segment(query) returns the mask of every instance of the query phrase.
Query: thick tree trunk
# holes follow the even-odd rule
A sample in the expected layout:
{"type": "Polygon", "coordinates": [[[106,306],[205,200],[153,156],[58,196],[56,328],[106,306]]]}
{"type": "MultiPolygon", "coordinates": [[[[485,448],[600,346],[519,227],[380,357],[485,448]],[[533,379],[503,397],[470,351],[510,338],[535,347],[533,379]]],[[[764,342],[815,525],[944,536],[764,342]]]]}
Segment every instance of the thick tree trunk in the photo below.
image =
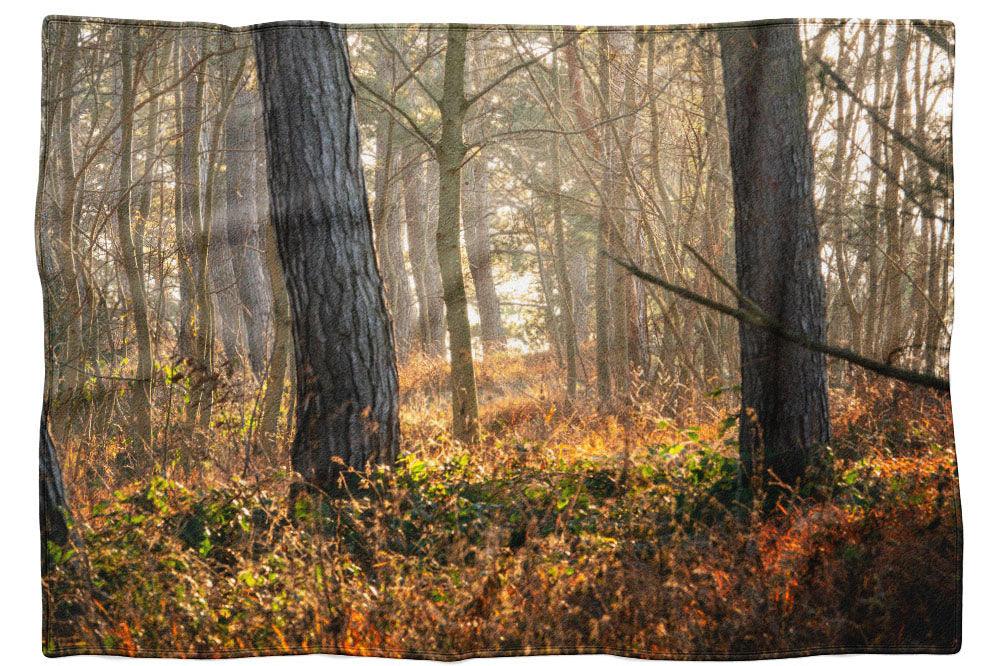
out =
{"type": "Polygon", "coordinates": [[[478,437],[478,403],[467,298],[462,268],[460,239],[461,233],[461,171],[467,148],[464,143],[463,130],[465,111],[465,94],[464,77],[467,31],[465,26],[452,25],[448,29],[441,111],[442,126],[441,137],[436,149],[436,157],[439,169],[438,225],[436,235],[437,256],[441,273],[449,341],[453,424],[453,433],[460,441],[472,441],[478,437]]]}
{"type": "Polygon", "coordinates": [[[361,470],[374,463],[394,464],[399,452],[398,386],[390,321],[383,298],[382,283],[378,272],[359,148],[353,87],[350,78],[345,36],[338,27],[274,26],[254,33],[265,126],[271,211],[292,311],[297,377],[296,432],[292,447],[292,465],[309,484],[334,494],[348,469],[361,470]]]}
{"type": "MultiPolygon", "coordinates": [[[[818,248],[818,234],[813,198],[813,160],[807,126],[805,75],[796,23],[720,31],[734,193],[738,290],[790,329],[818,341],[825,340],[824,299],[818,248]]],[[[806,350],[758,327],[740,324],[743,413],[740,426],[740,450],[745,473],[770,469],[784,482],[793,483],[803,474],[813,449],[829,439],[827,382],[824,355],[806,350]]]]}

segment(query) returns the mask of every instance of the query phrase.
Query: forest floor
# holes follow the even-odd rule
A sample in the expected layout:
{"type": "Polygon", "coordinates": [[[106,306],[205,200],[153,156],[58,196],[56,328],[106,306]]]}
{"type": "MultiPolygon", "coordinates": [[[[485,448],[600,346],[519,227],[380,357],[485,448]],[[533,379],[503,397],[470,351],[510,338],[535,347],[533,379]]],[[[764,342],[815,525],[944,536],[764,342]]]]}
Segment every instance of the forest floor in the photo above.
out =
{"type": "Polygon", "coordinates": [[[831,391],[832,440],[800,487],[786,491],[775,509],[766,513],[739,484],[735,418],[738,396],[731,391],[696,391],[668,408],[647,395],[616,415],[562,404],[558,367],[544,355],[497,357],[479,367],[484,438],[471,448],[449,439],[445,365],[415,361],[400,371],[404,457],[397,469],[377,471],[356,497],[320,504],[302,497],[289,507],[289,469],[243,476],[240,449],[225,445],[194,466],[173,465],[168,475],[123,486],[94,480],[93,466],[104,464],[73,447],[64,464],[74,504],[77,548],[49,550],[56,569],[46,579],[46,653],[215,656],[321,651],[450,659],[464,656],[564,652],[606,652],[647,657],[771,656],[864,649],[951,652],[959,642],[961,537],[950,403],[934,394],[882,382],[831,391]]]}

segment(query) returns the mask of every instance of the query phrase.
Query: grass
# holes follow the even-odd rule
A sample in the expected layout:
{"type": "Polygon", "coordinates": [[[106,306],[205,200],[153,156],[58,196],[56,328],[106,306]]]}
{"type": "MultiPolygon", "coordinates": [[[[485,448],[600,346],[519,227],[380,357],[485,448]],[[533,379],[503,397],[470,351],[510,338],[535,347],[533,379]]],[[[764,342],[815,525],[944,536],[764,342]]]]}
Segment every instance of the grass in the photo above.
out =
{"type": "MultiPolygon", "coordinates": [[[[733,419],[737,395],[695,393],[668,407],[643,398],[628,412],[608,414],[562,404],[557,369],[544,355],[493,358],[480,366],[485,438],[469,448],[447,436],[446,366],[419,358],[400,373],[405,454],[396,469],[375,469],[359,496],[324,504],[302,496],[289,506],[290,469],[277,465],[243,477],[240,449],[222,436],[202,438],[213,448],[195,464],[176,459],[165,475],[124,485],[113,475],[113,446],[103,454],[71,455],[67,462],[79,544],[69,551],[50,552],[59,564],[46,580],[46,653],[213,656],[320,651],[450,659],[464,656],[564,652],[607,652],[646,657],[768,656],[843,651],[951,652],[958,649],[961,541],[950,404],[930,394],[880,382],[832,392],[833,439],[802,484],[765,515],[740,485],[733,419]]],[[[282,449],[272,459],[288,460],[282,449]]]]}

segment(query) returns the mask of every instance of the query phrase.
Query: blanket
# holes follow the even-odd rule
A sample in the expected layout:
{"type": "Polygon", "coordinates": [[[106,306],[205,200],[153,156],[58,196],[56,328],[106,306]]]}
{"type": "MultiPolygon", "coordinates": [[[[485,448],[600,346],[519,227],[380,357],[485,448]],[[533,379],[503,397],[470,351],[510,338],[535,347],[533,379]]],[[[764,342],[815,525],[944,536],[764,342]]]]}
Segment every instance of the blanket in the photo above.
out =
{"type": "Polygon", "coordinates": [[[50,16],[43,27],[42,144],[36,227],[46,335],[39,466],[44,654],[210,657],[318,653],[452,660],[479,656],[598,653],[662,659],[749,659],[849,652],[953,653],[961,642],[961,522],[948,375],[953,303],[952,24],[938,21],[783,20],[684,26],[341,25],[301,21],[247,27],[50,16]]]}

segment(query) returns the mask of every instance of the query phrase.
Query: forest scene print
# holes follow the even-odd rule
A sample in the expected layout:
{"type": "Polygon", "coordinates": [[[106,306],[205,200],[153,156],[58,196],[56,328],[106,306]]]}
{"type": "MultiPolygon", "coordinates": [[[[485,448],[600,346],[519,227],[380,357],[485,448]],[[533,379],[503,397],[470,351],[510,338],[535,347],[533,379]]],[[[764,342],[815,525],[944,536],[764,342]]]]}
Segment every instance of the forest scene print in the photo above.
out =
{"type": "Polygon", "coordinates": [[[647,658],[747,659],[848,652],[953,653],[961,646],[961,521],[948,369],[952,325],[954,219],[951,139],[954,27],[939,21],[784,20],[688,26],[345,25],[294,21],[242,27],[49,16],[43,27],[42,149],[35,228],[45,311],[46,374],[39,442],[44,654],[221,657],[318,652],[446,660],[521,654],[604,653],[647,658]]]}

